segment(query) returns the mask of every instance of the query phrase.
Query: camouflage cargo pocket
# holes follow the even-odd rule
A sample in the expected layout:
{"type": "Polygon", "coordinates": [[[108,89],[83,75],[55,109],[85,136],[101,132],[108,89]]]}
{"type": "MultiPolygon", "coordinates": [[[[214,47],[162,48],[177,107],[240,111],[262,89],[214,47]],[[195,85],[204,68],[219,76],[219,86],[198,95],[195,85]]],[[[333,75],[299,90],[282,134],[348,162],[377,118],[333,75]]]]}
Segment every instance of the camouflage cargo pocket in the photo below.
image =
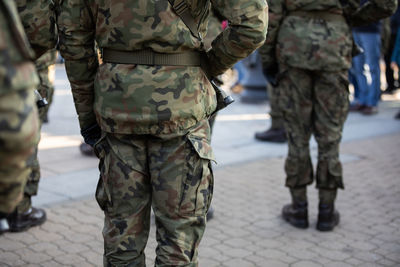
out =
{"type": "Polygon", "coordinates": [[[209,142],[204,138],[191,135],[192,136],[188,136],[188,144],[191,148],[192,153],[186,163],[188,172],[183,182],[179,209],[180,215],[200,216],[204,216],[208,210],[210,205],[213,193],[213,186],[214,180],[211,165],[211,160],[214,160],[214,156],[211,149],[209,142]]]}

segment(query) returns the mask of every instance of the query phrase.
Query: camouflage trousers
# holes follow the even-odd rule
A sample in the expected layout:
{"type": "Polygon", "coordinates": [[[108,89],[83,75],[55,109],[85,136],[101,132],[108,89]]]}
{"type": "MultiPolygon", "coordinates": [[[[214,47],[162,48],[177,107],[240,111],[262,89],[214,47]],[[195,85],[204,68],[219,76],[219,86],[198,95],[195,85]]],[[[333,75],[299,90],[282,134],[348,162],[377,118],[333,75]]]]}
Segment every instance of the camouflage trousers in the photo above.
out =
{"type": "MultiPolygon", "coordinates": [[[[39,109],[39,119],[40,124],[38,130],[39,138],[41,131],[41,126],[50,106],[54,90],[55,68],[56,50],[54,49],[47,52],[38,59],[35,63],[39,78],[40,82],[37,89],[41,95],[43,97],[47,99],[49,104],[46,106],[39,109]]],[[[38,148],[36,145],[34,152],[27,161],[27,165],[30,169],[30,171],[27,182],[24,188],[24,196],[22,200],[17,207],[17,213],[23,213],[31,208],[31,197],[37,195],[41,175],[40,170],[40,166],[38,158],[38,148]]]]}
{"type": "Polygon", "coordinates": [[[284,122],[282,113],[280,109],[278,101],[279,93],[279,88],[275,86],[269,85],[267,87],[268,95],[269,99],[270,109],[269,115],[271,116],[271,129],[278,129],[284,127],[284,122]]]}
{"type": "Polygon", "coordinates": [[[152,207],[155,216],[157,245],[155,266],[197,266],[197,250],[205,229],[207,212],[211,201],[213,190],[213,176],[210,162],[213,158],[210,142],[210,128],[207,121],[203,121],[183,134],[157,136],[149,135],[126,135],[105,133],[95,146],[96,153],[100,159],[100,177],[96,192],[96,200],[106,216],[103,230],[104,244],[104,266],[145,266],[145,260],[144,249],[148,240],[150,225],[150,212],[152,207]]]}
{"type": "Polygon", "coordinates": [[[28,157],[30,157],[38,141],[38,116],[35,104],[33,91],[30,87],[29,89],[0,94],[0,212],[7,213],[12,212],[22,197],[22,193],[30,170],[26,164],[28,157]]]}
{"type": "Polygon", "coordinates": [[[281,71],[279,83],[279,103],[284,119],[284,123],[288,136],[288,155],[285,163],[286,181],[286,186],[290,188],[302,187],[313,182],[313,168],[310,155],[309,144],[312,133],[318,144],[318,160],[316,174],[316,186],[320,189],[330,189],[343,188],[342,167],[339,158],[339,147],[342,135],[343,126],[347,116],[349,104],[348,79],[346,70],[334,72],[312,71],[296,68],[281,66],[281,71]]]}

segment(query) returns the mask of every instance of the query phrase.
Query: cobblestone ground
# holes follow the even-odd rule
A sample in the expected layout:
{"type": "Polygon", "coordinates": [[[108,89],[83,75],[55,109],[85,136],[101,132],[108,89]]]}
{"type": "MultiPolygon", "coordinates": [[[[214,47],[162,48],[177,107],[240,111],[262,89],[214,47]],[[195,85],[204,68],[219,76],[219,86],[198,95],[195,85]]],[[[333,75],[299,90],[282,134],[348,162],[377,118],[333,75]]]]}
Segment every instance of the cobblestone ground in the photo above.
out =
{"type": "MultiPolygon", "coordinates": [[[[344,172],[346,190],[339,192],[337,207],[341,214],[341,223],[333,232],[325,233],[318,232],[315,228],[317,213],[317,191],[311,186],[309,190],[309,204],[310,227],[306,230],[298,230],[285,223],[280,216],[281,207],[290,201],[288,191],[284,186],[283,158],[269,158],[219,169],[215,173],[215,196],[213,202],[216,216],[209,223],[203,240],[200,247],[200,266],[207,267],[218,266],[241,267],[254,266],[267,267],[292,266],[297,267],[332,266],[400,266],[400,134],[342,144],[342,153],[353,155],[358,159],[344,163],[344,172]]],[[[8,233],[0,237],[0,266],[102,266],[102,245],[101,231],[104,217],[93,199],[85,199],[80,201],[70,202],[48,208],[48,221],[43,225],[23,233],[14,234],[8,233]]],[[[148,267],[153,265],[155,242],[153,224],[150,240],[146,250],[148,267]]]]}

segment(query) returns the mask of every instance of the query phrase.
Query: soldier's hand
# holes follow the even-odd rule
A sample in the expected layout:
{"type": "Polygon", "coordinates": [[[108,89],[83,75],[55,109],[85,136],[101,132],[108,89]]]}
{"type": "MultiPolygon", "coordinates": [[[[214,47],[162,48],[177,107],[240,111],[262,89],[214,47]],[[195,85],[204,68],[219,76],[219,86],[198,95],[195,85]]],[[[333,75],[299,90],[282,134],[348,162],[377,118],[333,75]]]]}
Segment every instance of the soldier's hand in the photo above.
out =
{"type": "Polygon", "coordinates": [[[83,129],[81,129],[81,135],[83,136],[84,140],[85,143],[93,147],[96,142],[100,139],[101,135],[101,130],[100,126],[96,123],[92,125],[83,129]]]}
{"type": "Polygon", "coordinates": [[[278,84],[277,77],[279,72],[279,68],[277,64],[274,64],[274,65],[266,67],[263,68],[263,73],[266,78],[270,84],[274,86],[275,88],[278,84]]]}

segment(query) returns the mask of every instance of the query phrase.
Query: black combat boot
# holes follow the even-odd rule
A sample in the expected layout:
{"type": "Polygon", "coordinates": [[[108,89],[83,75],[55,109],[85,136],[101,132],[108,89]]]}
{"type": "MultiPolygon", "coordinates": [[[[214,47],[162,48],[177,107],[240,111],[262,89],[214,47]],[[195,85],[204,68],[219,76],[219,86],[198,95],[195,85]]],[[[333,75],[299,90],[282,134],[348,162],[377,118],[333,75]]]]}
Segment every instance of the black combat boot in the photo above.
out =
{"type": "Polygon", "coordinates": [[[334,209],[334,204],[319,204],[319,212],[318,216],[317,229],[320,231],[332,231],[335,226],[339,224],[339,222],[340,216],[338,211],[334,209]]]}
{"type": "Polygon", "coordinates": [[[10,229],[11,232],[21,232],[26,230],[32,227],[37,226],[43,224],[46,220],[46,213],[43,209],[31,207],[29,210],[23,213],[18,214],[16,211],[9,215],[7,219],[10,229]]]}
{"type": "Polygon", "coordinates": [[[262,132],[258,132],[254,135],[257,140],[269,142],[273,142],[282,143],[287,141],[286,132],[284,128],[283,127],[277,128],[272,128],[271,126],[271,128],[262,132]]]}
{"type": "Polygon", "coordinates": [[[308,228],[309,224],[308,219],[308,213],[307,202],[295,202],[295,200],[292,204],[288,204],[283,207],[282,211],[282,215],[285,220],[295,227],[304,229],[308,228]]]}

